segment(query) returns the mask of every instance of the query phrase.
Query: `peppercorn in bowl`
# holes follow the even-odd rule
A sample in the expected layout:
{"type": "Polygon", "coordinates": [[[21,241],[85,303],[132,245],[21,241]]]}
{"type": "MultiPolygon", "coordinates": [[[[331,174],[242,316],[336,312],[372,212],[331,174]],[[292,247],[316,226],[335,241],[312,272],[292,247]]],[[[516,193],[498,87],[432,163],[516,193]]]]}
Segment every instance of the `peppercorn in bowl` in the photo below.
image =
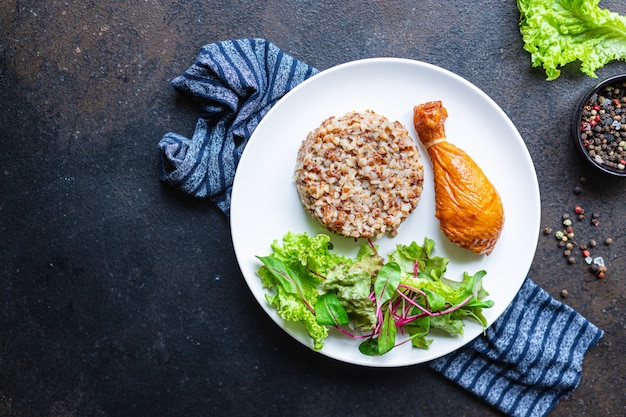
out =
{"type": "Polygon", "coordinates": [[[580,151],[584,158],[600,171],[613,176],[626,177],[626,74],[620,74],[606,79],[587,91],[583,96],[576,110],[573,125],[573,135],[576,146],[580,151]]]}

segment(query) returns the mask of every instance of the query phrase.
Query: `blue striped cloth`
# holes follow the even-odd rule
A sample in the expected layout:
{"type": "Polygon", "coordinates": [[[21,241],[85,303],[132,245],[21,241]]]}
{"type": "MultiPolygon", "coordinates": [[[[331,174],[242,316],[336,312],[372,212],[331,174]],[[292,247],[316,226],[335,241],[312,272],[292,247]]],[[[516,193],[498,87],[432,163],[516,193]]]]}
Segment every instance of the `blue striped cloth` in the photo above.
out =
{"type": "Polygon", "coordinates": [[[561,399],[571,394],[580,381],[583,356],[602,336],[603,332],[570,307],[555,299],[527,277],[513,302],[496,322],[488,328],[485,336],[477,339],[464,348],[431,362],[431,366],[451,380],[480,397],[509,415],[519,417],[545,416],[561,399]]]}
{"type": "Polygon", "coordinates": [[[259,122],[276,102],[294,87],[319,71],[313,67],[303,63],[286,54],[275,45],[263,39],[241,39],[210,44],[202,47],[195,63],[181,75],[175,78],[171,83],[176,90],[196,103],[204,114],[198,119],[192,139],[176,133],[167,133],[159,143],[161,154],[161,180],[193,196],[210,198],[228,215],[230,207],[230,199],[235,170],[248,139],[259,122]]]}
{"type": "MultiPolygon", "coordinates": [[[[161,179],[191,195],[211,198],[228,215],[230,204],[230,192],[236,167],[244,147],[254,129],[273,104],[292,88],[319,71],[284,53],[272,43],[262,39],[242,39],[206,45],[202,48],[196,62],[183,74],[172,81],[174,88],[198,103],[204,114],[197,123],[194,135],[190,139],[175,133],[167,133],[159,143],[162,159],[161,179]]],[[[528,277],[513,302],[485,334],[457,351],[430,363],[431,367],[459,385],[510,416],[523,417],[544,416],[564,397],[572,393],[580,381],[584,354],[602,338],[603,332],[574,310],[552,297],[528,277]]]]}

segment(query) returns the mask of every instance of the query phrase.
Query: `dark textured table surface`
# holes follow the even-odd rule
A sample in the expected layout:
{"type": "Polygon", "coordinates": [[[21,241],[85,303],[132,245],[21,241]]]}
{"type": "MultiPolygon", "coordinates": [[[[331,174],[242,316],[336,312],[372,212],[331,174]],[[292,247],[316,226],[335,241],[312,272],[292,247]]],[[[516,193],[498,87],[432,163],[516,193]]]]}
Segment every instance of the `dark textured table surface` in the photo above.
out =
{"type": "MultiPolygon", "coordinates": [[[[64,416],[365,415],[495,416],[499,413],[424,365],[391,369],[371,369],[335,362],[311,351],[289,337],[264,314],[245,284],[234,257],[228,220],[211,202],[188,198],[159,183],[157,141],[168,131],[191,135],[199,113],[175,93],[168,82],[192,64],[202,44],[241,37],[265,37],[294,56],[322,70],[344,62],[367,57],[392,56],[426,61],[459,74],[486,92],[506,112],[521,133],[533,159],[541,189],[542,227],[559,228],[561,215],[579,204],[600,216],[600,226],[581,225],[579,236],[600,241],[596,251],[609,264],[605,280],[595,278],[581,261],[569,266],[553,238],[538,233],[538,247],[529,275],[557,299],[564,288],[570,293],[564,301],[606,331],[604,337],[586,356],[579,388],[552,411],[551,416],[625,416],[626,374],[624,312],[626,281],[626,181],[599,176],[585,166],[570,141],[570,114],[581,93],[598,81],[580,74],[577,63],[565,67],[560,78],[548,82],[542,70],[532,68],[518,29],[519,14],[514,1],[274,1],[258,2],[175,0],[46,1],[2,0],[0,12],[0,416],[64,416]],[[612,237],[613,245],[604,246],[604,237],[612,237]]],[[[597,72],[601,78],[626,71],[625,62],[613,62],[597,72]]],[[[626,15],[623,0],[602,0],[601,6],[626,15]]]]}

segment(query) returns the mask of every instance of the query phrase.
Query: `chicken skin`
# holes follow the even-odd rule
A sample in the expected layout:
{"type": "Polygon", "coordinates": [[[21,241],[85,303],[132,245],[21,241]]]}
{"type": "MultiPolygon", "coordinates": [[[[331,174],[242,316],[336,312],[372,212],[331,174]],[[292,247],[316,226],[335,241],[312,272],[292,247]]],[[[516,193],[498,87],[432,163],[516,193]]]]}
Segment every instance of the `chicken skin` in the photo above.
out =
{"type": "Polygon", "coordinates": [[[500,236],[504,222],[504,212],[501,199],[495,187],[476,163],[466,152],[447,141],[444,125],[448,115],[440,100],[414,106],[414,126],[421,142],[426,148],[433,167],[436,209],[435,214],[440,224],[440,229],[452,242],[477,254],[491,254],[500,236]]]}

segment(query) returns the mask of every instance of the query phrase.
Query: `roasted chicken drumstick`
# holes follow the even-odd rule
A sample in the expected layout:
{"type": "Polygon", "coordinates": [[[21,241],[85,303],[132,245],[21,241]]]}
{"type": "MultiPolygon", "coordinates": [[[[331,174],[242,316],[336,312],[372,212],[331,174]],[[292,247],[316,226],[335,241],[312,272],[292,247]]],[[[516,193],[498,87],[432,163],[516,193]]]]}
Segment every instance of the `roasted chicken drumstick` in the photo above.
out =
{"type": "Polygon", "coordinates": [[[478,254],[489,255],[493,250],[501,233],[504,222],[504,211],[500,197],[495,187],[472,158],[460,148],[447,141],[444,125],[448,115],[440,100],[417,105],[414,109],[414,125],[420,140],[426,148],[433,167],[436,208],[435,216],[439,220],[441,231],[453,242],[478,254]]]}

